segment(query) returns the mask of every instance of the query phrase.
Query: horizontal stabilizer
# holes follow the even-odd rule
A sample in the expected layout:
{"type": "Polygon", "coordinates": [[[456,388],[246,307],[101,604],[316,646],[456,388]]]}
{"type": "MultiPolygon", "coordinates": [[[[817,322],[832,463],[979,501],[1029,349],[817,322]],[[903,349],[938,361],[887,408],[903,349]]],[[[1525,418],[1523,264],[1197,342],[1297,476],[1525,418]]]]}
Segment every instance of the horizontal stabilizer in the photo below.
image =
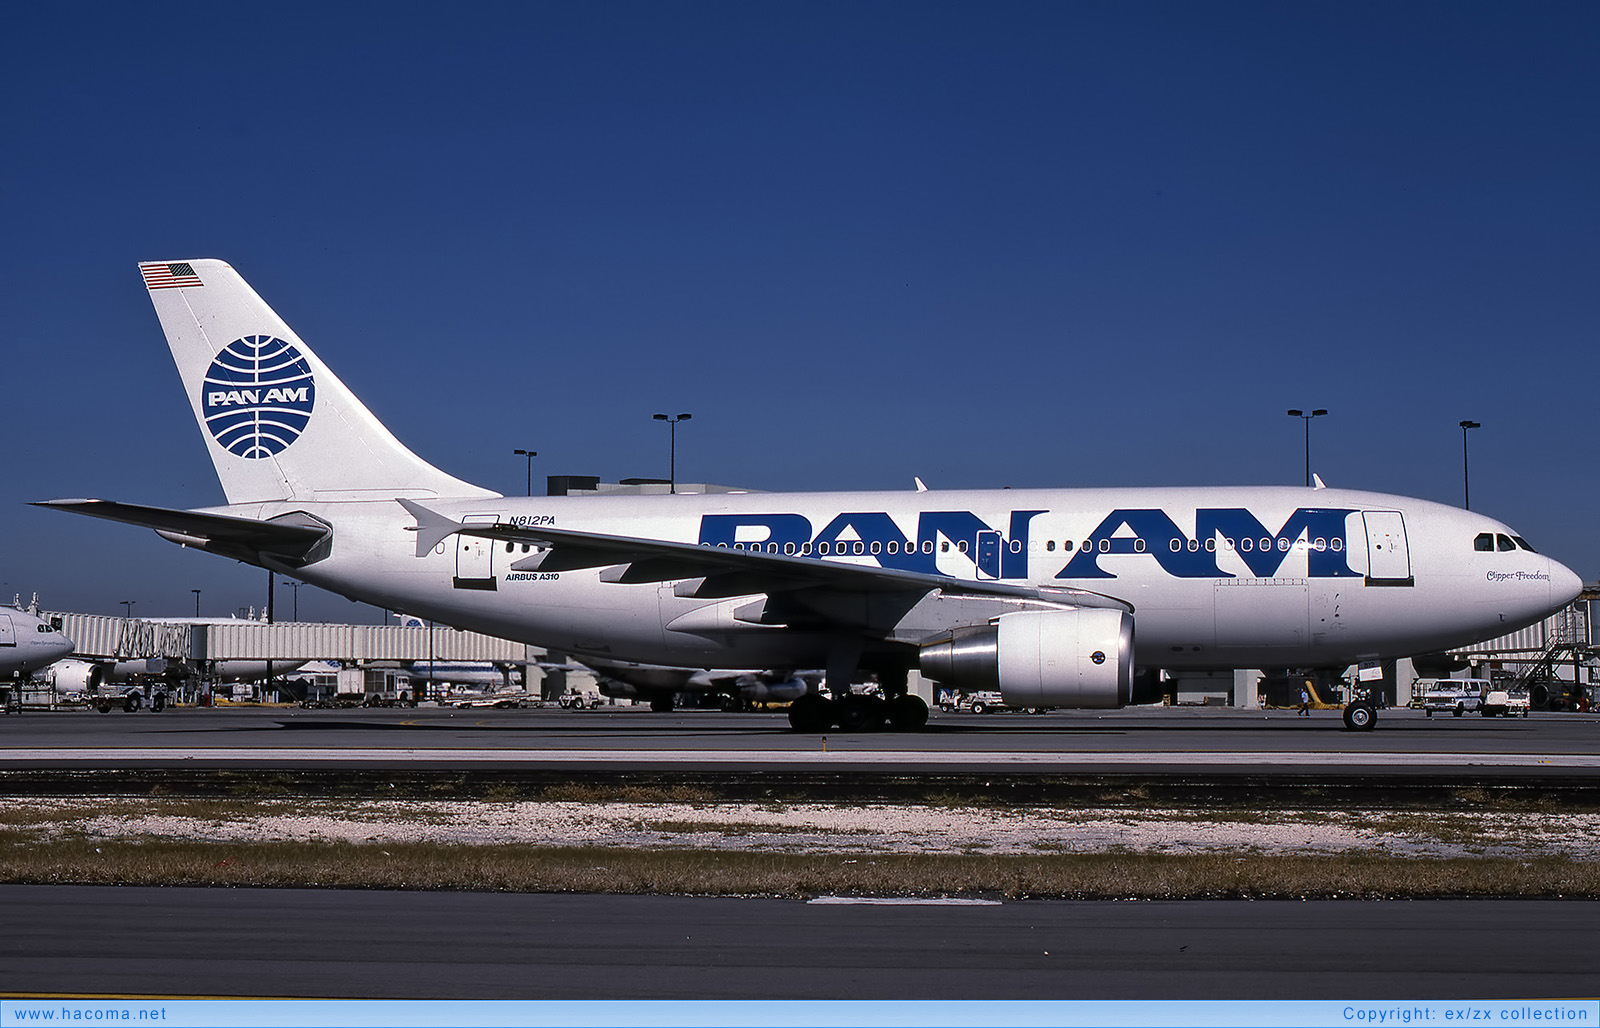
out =
{"type": "Polygon", "coordinates": [[[318,558],[318,551],[331,535],[330,527],[305,514],[292,514],[268,521],[194,511],[146,506],[99,499],[62,499],[37,502],[33,506],[57,509],[148,528],[175,542],[246,559],[242,554],[274,557],[291,563],[302,564],[318,558]]]}

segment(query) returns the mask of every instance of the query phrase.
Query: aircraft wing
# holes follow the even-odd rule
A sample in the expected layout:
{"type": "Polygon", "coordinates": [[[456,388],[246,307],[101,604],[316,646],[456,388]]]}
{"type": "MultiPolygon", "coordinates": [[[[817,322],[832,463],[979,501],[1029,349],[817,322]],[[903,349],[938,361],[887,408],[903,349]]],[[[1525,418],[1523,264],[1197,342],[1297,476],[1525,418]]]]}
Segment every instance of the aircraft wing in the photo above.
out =
{"type": "Polygon", "coordinates": [[[605,567],[604,580],[625,584],[702,579],[691,595],[705,598],[814,589],[848,593],[925,593],[936,589],[951,595],[973,595],[1044,600],[1068,605],[1134,611],[1131,602],[1088,590],[957,579],[947,576],[798,556],[709,547],[693,543],[619,536],[542,526],[482,525],[461,523],[410,499],[396,500],[417,519],[417,554],[426,554],[441,540],[455,533],[496,540],[540,546],[542,550],[510,565],[514,571],[561,571],[605,567]]]}
{"type": "Polygon", "coordinates": [[[170,541],[232,556],[244,554],[271,556],[291,562],[305,562],[331,534],[328,526],[304,514],[292,514],[267,521],[193,511],[146,506],[99,499],[59,499],[31,504],[151,528],[170,541]]]}

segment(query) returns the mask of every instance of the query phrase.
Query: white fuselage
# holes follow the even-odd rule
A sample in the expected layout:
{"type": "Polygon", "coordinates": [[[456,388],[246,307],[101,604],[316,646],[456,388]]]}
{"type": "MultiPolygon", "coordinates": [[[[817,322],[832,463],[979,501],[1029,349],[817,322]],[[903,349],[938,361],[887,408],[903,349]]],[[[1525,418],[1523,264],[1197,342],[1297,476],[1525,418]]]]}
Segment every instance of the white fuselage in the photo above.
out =
{"type": "MultiPolygon", "coordinates": [[[[1577,596],[1582,582],[1564,566],[1525,547],[1507,526],[1478,514],[1423,500],[1358,491],[1291,487],[1170,488],[833,493],[750,493],[662,496],[435,499],[428,506],[461,522],[552,528],[770,552],[973,579],[1089,590],[1125,601],[1134,608],[1136,663],[1144,667],[1332,666],[1439,650],[1498,636],[1539,620],[1577,596]]],[[[817,667],[826,660],[826,636],[740,620],[736,612],[758,594],[718,599],[686,597],[673,581],[636,584],[606,581],[603,568],[547,572],[514,567],[537,554],[529,545],[452,534],[419,558],[413,517],[394,501],[323,503],[291,501],[212,508],[217,513],[262,519],[301,510],[334,526],[329,557],[293,571],[297,576],[341,594],[559,652],[689,667],[817,667]]],[[[884,644],[913,646],[930,632],[983,617],[983,599],[968,599],[957,615],[922,602],[901,616],[884,644]]]]}
{"type": "Polygon", "coordinates": [[[74,643],[48,622],[28,612],[14,608],[2,608],[0,612],[0,675],[19,673],[27,674],[51,664],[73,651],[74,643]]]}

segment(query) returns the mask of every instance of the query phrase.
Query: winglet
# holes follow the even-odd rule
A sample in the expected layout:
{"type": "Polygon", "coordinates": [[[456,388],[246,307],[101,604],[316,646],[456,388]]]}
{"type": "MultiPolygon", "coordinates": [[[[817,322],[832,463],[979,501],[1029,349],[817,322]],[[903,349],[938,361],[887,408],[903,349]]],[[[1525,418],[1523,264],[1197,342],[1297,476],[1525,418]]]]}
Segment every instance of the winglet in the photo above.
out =
{"type": "Polygon", "coordinates": [[[417,520],[417,526],[406,529],[417,533],[415,556],[420,557],[426,556],[436,545],[462,528],[461,523],[434,511],[414,501],[403,498],[395,498],[397,502],[417,520]]]}

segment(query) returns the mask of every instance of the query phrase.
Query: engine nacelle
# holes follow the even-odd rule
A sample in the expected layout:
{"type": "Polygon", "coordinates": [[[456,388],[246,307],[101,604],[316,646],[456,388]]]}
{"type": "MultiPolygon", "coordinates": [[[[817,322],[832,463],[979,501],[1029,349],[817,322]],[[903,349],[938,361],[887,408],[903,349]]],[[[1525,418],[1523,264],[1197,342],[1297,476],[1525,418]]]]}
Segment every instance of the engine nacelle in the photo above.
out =
{"type": "Polygon", "coordinates": [[[941,683],[965,689],[1000,691],[1008,705],[1018,707],[1118,708],[1133,702],[1133,616],[1117,610],[1084,608],[1071,610],[1025,611],[1002,615],[993,623],[956,629],[922,646],[919,658],[921,673],[941,683]]]}
{"type": "Polygon", "coordinates": [[[747,676],[739,680],[736,687],[741,698],[749,702],[775,703],[782,702],[791,702],[810,692],[810,687],[804,679],[792,676],[781,680],[756,676],[747,676]]]}

